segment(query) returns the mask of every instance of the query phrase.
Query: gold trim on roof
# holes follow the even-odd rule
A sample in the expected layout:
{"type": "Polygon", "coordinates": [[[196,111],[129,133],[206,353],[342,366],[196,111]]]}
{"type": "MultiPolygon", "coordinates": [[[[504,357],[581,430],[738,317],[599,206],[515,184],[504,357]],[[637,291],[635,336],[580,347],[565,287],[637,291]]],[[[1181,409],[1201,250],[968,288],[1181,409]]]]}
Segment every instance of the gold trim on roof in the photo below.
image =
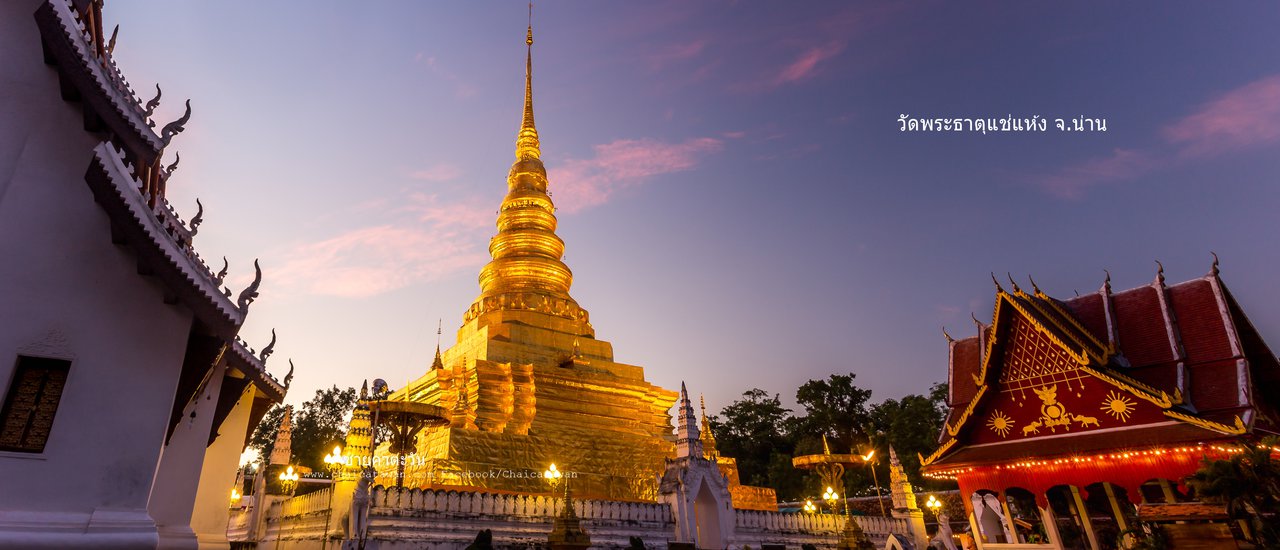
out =
{"type": "Polygon", "coordinates": [[[1234,418],[1234,426],[1221,423],[1171,410],[1166,410],[1162,412],[1167,416],[1206,429],[1229,435],[1242,435],[1249,431],[1238,414],[1234,418]]]}

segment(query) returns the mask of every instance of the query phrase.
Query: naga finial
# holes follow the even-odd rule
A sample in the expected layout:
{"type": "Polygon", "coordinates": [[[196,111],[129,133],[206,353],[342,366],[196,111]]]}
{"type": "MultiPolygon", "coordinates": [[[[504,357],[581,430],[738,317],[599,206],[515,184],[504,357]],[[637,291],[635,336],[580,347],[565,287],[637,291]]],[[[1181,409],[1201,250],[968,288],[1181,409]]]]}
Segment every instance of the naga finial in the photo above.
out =
{"type": "Polygon", "coordinates": [[[998,280],[994,274],[994,272],[991,272],[991,276],[992,280],[996,287],[998,292],[1004,292],[1004,290],[1000,284],[998,280]]]}
{"type": "Polygon", "coordinates": [[[975,314],[971,311],[971,318],[974,323],[978,328],[981,333],[982,327],[982,323],[977,319],[975,314]]]}
{"type": "Polygon", "coordinates": [[[237,305],[242,314],[247,313],[247,308],[259,295],[258,291],[262,278],[262,273],[257,258],[254,262],[255,273],[255,277],[252,283],[241,292],[238,297],[237,305]]]}
{"type": "Polygon", "coordinates": [[[175,171],[179,164],[180,160],[180,153],[175,152],[175,158],[173,162],[166,168],[166,174],[171,175],[175,171]]]}
{"type": "Polygon", "coordinates": [[[1033,278],[1029,273],[1028,278],[1032,286],[1033,290],[1036,295],[1040,295],[1043,294],[1041,290],[1036,283],[1033,278]]]}
{"type": "Polygon", "coordinates": [[[1160,284],[1164,284],[1165,280],[1163,264],[1159,260],[1155,260],[1155,263],[1157,263],[1158,269],[1157,276],[1157,280],[1160,284]]]}
{"type": "Polygon", "coordinates": [[[185,125],[190,118],[191,112],[190,99],[185,101],[185,112],[180,118],[164,126],[161,133],[161,139],[164,144],[168,145],[173,137],[185,129],[185,125]]]}
{"type": "Polygon", "coordinates": [[[288,360],[290,367],[288,371],[283,380],[283,385],[287,390],[291,384],[292,379],[294,374],[294,365],[291,358],[288,360]]]}
{"type": "Polygon", "coordinates": [[[1108,269],[1104,269],[1105,276],[1104,283],[1102,289],[1107,295],[1111,294],[1111,275],[1108,269]]]}
{"type": "MultiPolygon", "coordinates": [[[[156,87],[157,92],[154,97],[146,103],[144,115],[149,118],[153,115],[156,108],[160,103],[162,92],[161,88],[157,82],[156,87]]],[[[150,121],[149,124],[154,128],[154,121],[150,121]]]]}
{"type": "Polygon", "coordinates": [[[1219,275],[1220,271],[1219,266],[1219,260],[1218,256],[1215,252],[1211,251],[1211,255],[1213,256],[1213,260],[1211,268],[1211,274],[1215,277],[1219,275]]]}
{"type": "Polygon", "coordinates": [[[942,328],[942,333],[944,337],[947,341],[948,343],[952,343],[955,341],[953,337],[948,333],[944,325],[942,328]]]}
{"type": "Polygon", "coordinates": [[[1021,289],[1013,278],[1012,279],[1011,273],[1007,272],[1006,274],[1008,279],[1012,286],[1014,292],[1018,293],[1022,293],[1021,289]]]}
{"type": "Polygon", "coordinates": [[[277,340],[276,333],[273,327],[271,331],[271,340],[262,350],[259,356],[259,359],[264,365],[271,354],[273,354],[275,345],[277,340]]]}
{"type": "Polygon", "coordinates": [[[196,236],[199,227],[203,221],[203,207],[201,201],[197,198],[196,200],[198,208],[197,212],[190,221],[189,225],[190,237],[194,238],[196,236]]]}
{"type": "Polygon", "coordinates": [[[213,281],[215,284],[215,286],[220,286],[228,273],[229,265],[227,258],[223,256],[224,264],[222,268],[214,277],[213,281]]]}
{"type": "Polygon", "coordinates": [[[106,50],[107,54],[110,55],[113,53],[114,48],[116,44],[118,33],[120,28],[118,23],[113,30],[112,34],[107,45],[106,50]]]}

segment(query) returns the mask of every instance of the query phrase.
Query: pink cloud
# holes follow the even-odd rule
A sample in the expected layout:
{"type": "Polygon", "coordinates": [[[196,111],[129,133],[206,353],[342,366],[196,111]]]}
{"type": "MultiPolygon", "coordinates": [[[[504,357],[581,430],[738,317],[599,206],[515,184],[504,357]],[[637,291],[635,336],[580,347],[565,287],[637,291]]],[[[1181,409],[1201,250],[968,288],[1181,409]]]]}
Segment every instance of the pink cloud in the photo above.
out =
{"type": "Polygon", "coordinates": [[[1079,198],[1087,188],[1100,184],[1135,178],[1147,173],[1158,165],[1150,155],[1141,151],[1122,149],[1115,149],[1110,156],[1092,159],[1063,169],[1057,173],[1039,178],[1040,185],[1050,194],[1063,198],[1079,198]]]}
{"type": "Polygon", "coordinates": [[[1280,75],[1273,75],[1228,92],[1202,105],[1199,110],[1163,129],[1163,137],[1169,142],[1180,147],[1179,155],[1183,157],[1198,157],[1216,155],[1227,151],[1247,148],[1280,140],[1280,75]]]}
{"type": "Polygon", "coordinates": [[[476,245],[484,241],[482,228],[493,220],[492,209],[479,206],[477,202],[443,203],[434,195],[414,194],[404,199],[404,206],[390,211],[393,223],[350,230],[329,238],[296,246],[282,255],[284,264],[272,270],[272,277],[287,286],[307,293],[345,297],[368,297],[438,278],[481,265],[489,256],[476,245]]]}
{"type": "Polygon", "coordinates": [[[559,167],[551,169],[549,177],[557,206],[570,213],[608,202],[611,195],[622,189],[640,184],[655,176],[692,169],[705,155],[722,150],[723,142],[716,138],[704,137],[673,144],[647,139],[618,141],[594,146],[594,157],[587,159],[570,159],[559,167]]]}
{"type": "Polygon", "coordinates": [[[661,48],[646,57],[651,70],[660,70],[671,64],[695,58],[704,50],[708,42],[706,39],[700,39],[688,43],[674,44],[661,48]]]}
{"type": "Polygon", "coordinates": [[[461,176],[462,172],[460,168],[454,165],[445,163],[441,163],[430,167],[410,173],[411,178],[420,180],[436,182],[442,182],[449,181],[461,176]]]}
{"type": "Polygon", "coordinates": [[[1089,186],[1134,179],[1160,169],[1280,141],[1280,75],[1274,75],[1253,82],[1225,93],[1203,104],[1194,112],[1165,127],[1161,132],[1164,143],[1146,150],[1116,149],[1110,156],[1092,159],[1065,168],[1056,173],[1035,179],[1051,194],[1063,198],[1079,198],[1089,186]]]}
{"type": "Polygon", "coordinates": [[[832,42],[823,46],[810,48],[798,56],[794,61],[784,68],[773,78],[772,85],[778,86],[801,81],[811,78],[817,74],[820,63],[840,53],[844,49],[844,44],[839,42],[832,42]]]}

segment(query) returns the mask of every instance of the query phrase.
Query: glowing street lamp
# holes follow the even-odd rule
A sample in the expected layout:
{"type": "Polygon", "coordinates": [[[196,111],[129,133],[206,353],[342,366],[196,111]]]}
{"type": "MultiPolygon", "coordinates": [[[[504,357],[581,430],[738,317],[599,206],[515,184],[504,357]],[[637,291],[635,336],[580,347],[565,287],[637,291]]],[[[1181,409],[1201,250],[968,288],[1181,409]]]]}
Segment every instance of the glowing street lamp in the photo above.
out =
{"type": "Polygon", "coordinates": [[[839,496],[832,487],[828,486],[825,492],[822,496],[823,500],[826,501],[831,510],[833,515],[836,514],[836,502],[839,498],[839,496]]]}
{"type": "Polygon", "coordinates": [[[870,464],[873,476],[873,481],[876,488],[876,499],[880,506],[883,517],[888,515],[885,509],[883,500],[881,499],[882,493],[878,482],[878,478],[873,461],[876,453],[875,449],[873,448],[865,455],[859,455],[865,464],[870,464]]]}
{"type": "Polygon", "coordinates": [[[934,514],[936,518],[940,508],[942,507],[942,502],[935,497],[937,496],[930,494],[925,504],[926,507],[934,514]]]}
{"type": "Polygon", "coordinates": [[[556,465],[552,463],[547,470],[544,471],[543,476],[548,481],[552,488],[553,496],[564,474],[558,470],[556,465]]]}
{"type": "Polygon", "coordinates": [[[332,509],[333,497],[336,490],[335,484],[338,476],[346,462],[340,446],[335,445],[332,452],[324,457],[323,459],[330,476],[330,483],[329,503],[324,532],[322,539],[322,545],[327,545],[327,538],[328,530],[332,517],[332,509]]]}
{"type": "Polygon", "coordinates": [[[809,513],[815,513],[817,510],[817,508],[811,500],[806,500],[806,501],[803,507],[804,512],[809,513]]]}
{"type": "Polygon", "coordinates": [[[300,476],[294,469],[293,465],[289,465],[286,471],[278,475],[283,490],[292,496],[297,486],[300,476]]]}

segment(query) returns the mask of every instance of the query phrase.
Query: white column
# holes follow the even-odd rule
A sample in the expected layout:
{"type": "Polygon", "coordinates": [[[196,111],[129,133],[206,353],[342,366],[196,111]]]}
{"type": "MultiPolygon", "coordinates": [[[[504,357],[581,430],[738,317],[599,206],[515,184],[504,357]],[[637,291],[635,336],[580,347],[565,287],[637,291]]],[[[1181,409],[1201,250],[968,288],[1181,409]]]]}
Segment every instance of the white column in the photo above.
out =
{"type": "Polygon", "coordinates": [[[257,392],[251,383],[243,392],[219,428],[217,439],[206,449],[191,520],[191,528],[195,533],[201,550],[230,548],[226,536],[226,529],[229,517],[230,491],[237,477],[236,473],[248,430],[254,429],[249,424],[251,410],[257,392]]]}
{"type": "Polygon", "coordinates": [[[219,361],[202,390],[183,410],[168,444],[164,447],[153,485],[147,508],[158,527],[160,539],[159,549],[197,549],[198,542],[190,524],[208,439],[226,365],[219,361]]]}

